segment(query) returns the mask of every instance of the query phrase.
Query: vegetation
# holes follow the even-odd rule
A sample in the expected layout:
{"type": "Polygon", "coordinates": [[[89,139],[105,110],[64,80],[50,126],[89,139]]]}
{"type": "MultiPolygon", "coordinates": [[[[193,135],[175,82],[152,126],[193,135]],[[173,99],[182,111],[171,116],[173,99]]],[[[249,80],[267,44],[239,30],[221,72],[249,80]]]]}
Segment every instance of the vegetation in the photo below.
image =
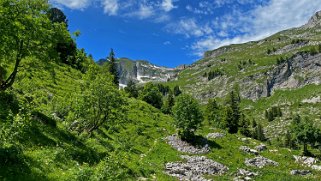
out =
{"type": "Polygon", "coordinates": [[[192,96],[185,94],[181,94],[183,95],[178,96],[176,100],[176,102],[173,108],[173,114],[175,121],[176,128],[179,129],[179,134],[183,139],[190,140],[194,135],[194,133],[203,121],[203,116],[198,103],[192,96]]]}

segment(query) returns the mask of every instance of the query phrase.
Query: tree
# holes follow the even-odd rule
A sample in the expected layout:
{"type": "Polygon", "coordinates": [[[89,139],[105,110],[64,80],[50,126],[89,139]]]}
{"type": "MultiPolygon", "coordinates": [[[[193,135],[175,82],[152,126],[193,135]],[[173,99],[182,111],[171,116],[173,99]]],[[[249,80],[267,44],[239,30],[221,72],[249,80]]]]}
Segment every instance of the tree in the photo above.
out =
{"type": "Polygon", "coordinates": [[[91,132],[97,129],[104,124],[108,123],[112,123],[113,121],[120,120],[124,116],[126,101],[120,91],[115,87],[113,83],[112,76],[108,73],[101,71],[96,65],[91,65],[85,76],[85,82],[82,87],[82,91],[80,95],[76,96],[79,98],[76,104],[76,111],[79,119],[83,120],[82,121],[83,128],[89,132],[91,132]]]}
{"type": "Polygon", "coordinates": [[[293,120],[292,124],[291,125],[291,132],[293,136],[293,137],[298,143],[303,144],[303,155],[309,155],[308,149],[307,147],[309,143],[312,147],[321,137],[320,129],[316,128],[311,120],[307,119],[302,120],[300,116],[298,115],[296,115],[293,120]]]}
{"type": "Polygon", "coordinates": [[[108,60],[109,60],[109,72],[112,73],[110,74],[114,76],[113,80],[114,84],[118,86],[119,82],[119,76],[117,68],[116,60],[115,59],[115,55],[113,49],[111,49],[108,60]]]}
{"type": "Polygon", "coordinates": [[[239,105],[240,97],[234,92],[236,91],[231,91],[227,98],[226,103],[227,106],[225,110],[225,117],[224,122],[225,128],[227,128],[229,133],[237,133],[238,131],[238,126],[240,118],[240,114],[239,105]]]}
{"type": "Polygon", "coordinates": [[[125,92],[128,93],[129,97],[137,98],[138,96],[138,90],[134,81],[133,80],[129,80],[128,84],[127,82],[127,87],[124,88],[125,92]]]}
{"type": "Polygon", "coordinates": [[[34,58],[38,58],[40,60],[47,60],[56,43],[55,35],[60,34],[68,34],[68,32],[65,28],[58,24],[52,24],[46,14],[49,8],[49,6],[46,0],[0,0],[0,10],[1,14],[0,19],[0,61],[0,65],[1,69],[6,68],[6,71],[2,71],[0,74],[5,74],[2,72],[11,73],[2,77],[0,84],[0,91],[4,91],[13,85],[19,69],[21,61],[25,58],[32,55],[34,58]]]}
{"type": "Polygon", "coordinates": [[[263,129],[262,125],[259,123],[255,129],[256,139],[261,141],[265,141],[266,140],[263,129]]]}
{"type": "Polygon", "coordinates": [[[141,93],[140,92],[139,99],[140,99],[159,109],[162,107],[162,94],[159,90],[157,86],[152,83],[148,83],[146,84],[145,84],[144,88],[141,93]]]}
{"type": "Polygon", "coordinates": [[[247,120],[244,114],[241,114],[241,117],[239,123],[239,128],[240,126],[239,131],[242,135],[249,137],[251,136],[251,133],[249,129],[249,123],[248,118],[247,120]]]}
{"type": "Polygon", "coordinates": [[[210,124],[215,123],[213,124],[219,128],[223,128],[222,123],[221,117],[222,117],[221,113],[221,109],[219,105],[217,103],[215,99],[209,99],[208,104],[206,105],[205,118],[210,124]]]}
{"type": "Polygon", "coordinates": [[[175,103],[174,96],[172,92],[173,91],[169,91],[169,92],[165,98],[164,104],[163,105],[161,109],[163,113],[167,114],[171,114],[172,112],[172,107],[173,107],[175,103]]]}
{"type": "Polygon", "coordinates": [[[184,94],[181,95],[176,98],[176,102],[173,108],[173,113],[175,120],[175,124],[176,126],[179,130],[179,135],[184,139],[188,140],[193,137],[195,130],[199,127],[203,120],[203,116],[198,103],[192,96],[184,94]]]}
{"type": "Polygon", "coordinates": [[[179,87],[179,86],[176,85],[174,88],[174,95],[177,96],[178,96],[182,93],[179,87]]]}
{"type": "Polygon", "coordinates": [[[60,9],[56,8],[53,8],[49,9],[48,13],[47,11],[48,16],[52,23],[64,23],[67,28],[68,26],[68,21],[66,16],[65,15],[60,9]]]}

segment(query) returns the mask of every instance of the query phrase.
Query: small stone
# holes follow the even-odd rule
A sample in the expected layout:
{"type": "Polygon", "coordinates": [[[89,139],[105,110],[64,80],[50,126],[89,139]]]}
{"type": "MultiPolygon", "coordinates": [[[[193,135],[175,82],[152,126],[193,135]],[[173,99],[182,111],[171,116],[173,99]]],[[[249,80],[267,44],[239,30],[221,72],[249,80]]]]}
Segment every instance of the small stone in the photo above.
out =
{"type": "MultiPolygon", "coordinates": [[[[196,146],[192,145],[189,143],[180,139],[177,135],[173,135],[166,138],[168,144],[170,145],[177,150],[181,152],[193,154],[202,154],[207,153],[211,150],[210,149],[209,145],[204,143],[203,146],[196,146]]],[[[206,142],[205,140],[204,142],[206,142]]]]}
{"type": "Polygon", "coordinates": [[[240,146],[240,148],[238,148],[244,152],[251,154],[258,155],[258,151],[250,148],[251,147],[244,146],[240,146]]]}
{"type": "Polygon", "coordinates": [[[261,152],[267,149],[266,145],[262,144],[260,144],[260,145],[255,147],[256,150],[260,152],[261,152]]]}
{"type": "Polygon", "coordinates": [[[300,176],[310,175],[311,173],[311,171],[307,170],[293,170],[289,173],[291,173],[291,175],[302,175],[300,176]]]}
{"type": "Polygon", "coordinates": [[[223,133],[210,133],[207,135],[207,139],[208,137],[209,139],[212,138],[212,139],[221,138],[225,136],[225,134],[223,133]]]}

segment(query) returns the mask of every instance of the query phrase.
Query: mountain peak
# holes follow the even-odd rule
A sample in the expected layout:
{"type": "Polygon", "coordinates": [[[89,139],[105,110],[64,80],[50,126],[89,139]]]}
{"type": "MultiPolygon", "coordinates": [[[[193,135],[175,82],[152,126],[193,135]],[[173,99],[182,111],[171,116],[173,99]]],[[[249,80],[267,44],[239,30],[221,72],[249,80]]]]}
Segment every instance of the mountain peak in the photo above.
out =
{"type": "Polygon", "coordinates": [[[312,28],[314,27],[321,26],[321,11],[319,11],[317,12],[313,15],[305,26],[307,28],[312,28]]]}

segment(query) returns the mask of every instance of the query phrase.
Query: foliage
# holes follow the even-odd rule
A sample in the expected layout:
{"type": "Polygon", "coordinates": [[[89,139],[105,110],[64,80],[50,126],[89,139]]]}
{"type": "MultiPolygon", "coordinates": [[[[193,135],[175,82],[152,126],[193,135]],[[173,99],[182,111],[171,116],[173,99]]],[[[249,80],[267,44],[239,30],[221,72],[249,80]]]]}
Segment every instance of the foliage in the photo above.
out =
{"type": "Polygon", "coordinates": [[[68,26],[68,21],[66,16],[65,15],[60,9],[56,8],[50,8],[48,12],[47,13],[49,18],[52,23],[64,23],[67,28],[68,26]]]}
{"type": "Polygon", "coordinates": [[[237,133],[238,131],[239,122],[240,118],[240,110],[239,105],[240,99],[239,94],[234,91],[231,91],[226,100],[226,106],[227,106],[225,110],[224,122],[225,128],[227,128],[229,133],[237,133]]]}
{"type": "Polygon", "coordinates": [[[124,88],[125,92],[128,93],[129,97],[137,98],[138,96],[138,90],[134,81],[133,80],[129,80],[128,84],[127,82],[127,87],[124,88]]]}
{"type": "Polygon", "coordinates": [[[223,128],[222,121],[222,110],[220,106],[218,104],[215,99],[209,99],[209,100],[206,106],[205,115],[206,120],[210,123],[208,124],[213,124],[215,126],[219,128],[223,128]]]}
{"type": "Polygon", "coordinates": [[[165,98],[163,105],[161,109],[164,114],[171,114],[172,112],[172,107],[174,106],[175,102],[174,96],[172,92],[173,91],[169,91],[169,92],[165,98]]]}
{"type": "Polygon", "coordinates": [[[114,84],[118,86],[119,82],[119,73],[118,73],[116,61],[115,56],[113,49],[111,49],[108,59],[109,61],[109,72],[112,76],[113,74],[113,80],[114,84]]]}
{"type": "MultiPolygon", "coordinates": [[[[25,57],[30,56],[37,57],[42,60],[47,61],[50,54],[51,54],[56,41],[56,35],[68,34],[65,29],[58,24],[52,25],[46,13],[49,7],[46,0],[36,0],[32,1],[26,0],[2,0],[0,3],[0,10],[1,14],[0,19],[0,42],[2,42],[0,46],[0,59],[1,61],[0,65],[1,69],[7,69],[3,72],[10,72],[7,70],[11,70],[10,76],[6,76],[6,79],[2,79],[0,83],[0,91],[6,90],[7,88],[11,87],[15,80],[21,62],[25,57]],[[9,67],[15,67],[12,69],[9,67]]],[[[1,71],[2,76],[3,78],[3,74],[1,71]]]]}
{"type": "Polygon", "coordinates": [[[173,115],[175,119],[175,124],[179,131],[180,136],[185,139],[190,139],[192,135],[193,137],[195,130],[199,127],[203,120],[203,116],[198,103],[192,96],[185,94],[181,94],[183,95],[178,96],[176,100],[175,104],[173,108],[173,115]]]}
{"type": "Polygon", "coordinates": [[[293,136],[293,137],[298,143],[303,144],[303,153],[304,155],[308,155],[309,153],[307,147],[308,144],[313,145],[320,140],[321,136],[321,132],[320,129],[314,126],[312,121],[308,119],[304,119],[303,121],[299,115],[296,115],[293,120],[291,125],[291,129],[290,130],[293,136]]]}
{"type": "Polygon", "coordinates": [[[94,131],[104,124],[113,124],[113,122],[117,120],[121,120],[124,116],[124,107],[127,101],[122,97],[124,97],[113,84],[111,75],[103,71],[99,71],[99,67],[95,66],[91,66],[87,72],[84,78],[85,81],[83,85],[81,93],[76,98],[75,108],[76,112],[76,117],[81,120],[82,128],[90,132],[94,131]]]}
{"type": "Polygon", "coordinates": [[[177,86],[175,86],[173,92],[174,90],[174,96],[180,96],[178,95],[182,94],[182,92],[179,87],[180,86],[175,85],[177,86]]]}
{"type": "Polygon", "coordinates": [[[159,90],[157,86],[152,83],[148,83],[146,84],[145,84],[144,88],[141,92],[139,96],[139,100],[140,99],[159,109],[162,107],[162,94],[159,90]]]}
{"type": "Polygon", "coordinates": [[[266,110],[265,111],[265,117],[269,122],[273,121],[276,117],[282,117],[282,115],[283,115],[280,107],[274,106],[270,109],[266,110]]]}

